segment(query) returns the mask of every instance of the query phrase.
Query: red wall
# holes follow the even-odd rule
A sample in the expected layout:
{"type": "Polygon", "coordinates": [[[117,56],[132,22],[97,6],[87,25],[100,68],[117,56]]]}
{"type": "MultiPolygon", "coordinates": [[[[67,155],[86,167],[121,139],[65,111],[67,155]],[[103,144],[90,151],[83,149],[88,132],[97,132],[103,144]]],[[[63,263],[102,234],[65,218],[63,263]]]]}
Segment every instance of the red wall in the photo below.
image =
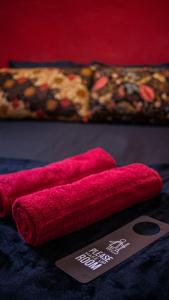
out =
{"type": "Polygon", "coordinates": [[[62,59],[83,62],[88,62],[92,60],[98,60],[109,63],[155,63],[169,61],[169,0],[163,0],[155,1],[151,0],[86,0],[58,0],[0,0],[0,65],[6,66],[9,59],[22,60],[36,60],[41,61],[62,59]]]}

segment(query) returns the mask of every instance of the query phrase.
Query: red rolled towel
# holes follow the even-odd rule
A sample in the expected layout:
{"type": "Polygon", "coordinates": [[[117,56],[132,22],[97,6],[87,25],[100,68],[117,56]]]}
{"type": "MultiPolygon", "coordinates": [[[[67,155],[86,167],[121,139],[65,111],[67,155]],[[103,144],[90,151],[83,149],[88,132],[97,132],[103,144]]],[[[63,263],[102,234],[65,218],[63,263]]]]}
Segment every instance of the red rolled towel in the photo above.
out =
{"type": "Polygon", "coordinates": [[[116,168],[86,177],[71,184],[66,185],[44,190],[33,194],[22,197],[16,200],[13,206],[13,215],[17,225],[18,230],[27,243],[36,246],[50,240],[72,232],[78,230],[128,207],[138,203],[152,198],[160,192],[162,187],[162,181],[160,175],[154,170],[142,164],[133,164],[125,167],[116,168]]]}
{"type": "Polygon", "coordinates": [[[5,216],[10,213],[12,209],[12,205],[16,198],[20,197],[24,195],[36,192],[50,187],[62,185],[75,181],[86,176],[106,170],[115,167],[115,162],[111,155],[101,148],[96,148],[85,153],[66,159],[62,161],[50,164],[44,167],[36,168],[29,170],[20,171],[15,173],[0,175],[0,217],[5,216]]]}

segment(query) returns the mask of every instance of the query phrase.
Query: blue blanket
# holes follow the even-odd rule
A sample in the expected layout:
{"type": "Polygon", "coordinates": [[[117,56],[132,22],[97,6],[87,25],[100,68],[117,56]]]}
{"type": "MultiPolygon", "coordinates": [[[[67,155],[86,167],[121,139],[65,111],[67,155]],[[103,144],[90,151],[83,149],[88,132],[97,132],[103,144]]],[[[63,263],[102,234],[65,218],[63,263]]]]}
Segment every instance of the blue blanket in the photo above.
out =
{"type": "MultiPolygon", "coordinates": [[[[155,199],[146,203],[133,207],[80,231],[48,243],[38,248],[33,248],[27,245],[18,234],[14,223],[11,218],[5,218],[0,220],[0,300],[28,300],[37,299],[44,300],[91,300],[150,300],[169,300],[169,234],[166,235],[119,265],[88,284],[82,284],[76,281],[54,266],[54,261],[96,240],[143,214],[149,215],[162,221],[169,223],[169,165],[162,164],[153,167],[162,175],[164,182],[163,192],[155,199]]],[[[0,159],[0,173],[5,173],[28,168],[45,165],[44,163],[35,161],[11,159],[0,159]]]]}

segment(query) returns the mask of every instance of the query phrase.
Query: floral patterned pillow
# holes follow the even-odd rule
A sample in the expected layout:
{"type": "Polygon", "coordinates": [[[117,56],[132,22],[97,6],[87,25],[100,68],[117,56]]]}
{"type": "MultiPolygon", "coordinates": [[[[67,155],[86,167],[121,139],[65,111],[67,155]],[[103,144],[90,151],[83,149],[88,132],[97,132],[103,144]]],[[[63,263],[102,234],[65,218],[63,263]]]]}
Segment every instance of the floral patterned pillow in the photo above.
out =
{"type": "Polygon", "coordinates": [[[169,68],[161,67],[106,67],[97,65],[95,70],[93,84],[91,90],[90,113],[90,119],[94,121],[123,121],[127,122],[152,123],[169,123],[169,68]]]}
{"type": "Polygon", "coordinates": [[[86,121],[88,117],[89,99],[89,88],[91,84],[93,70],[89,67],[85,67],[81,68],[50,68],[14,69],[6,68],[0,69],[0,118],[36,118],[70,120],[79,120],[86,121]]]}

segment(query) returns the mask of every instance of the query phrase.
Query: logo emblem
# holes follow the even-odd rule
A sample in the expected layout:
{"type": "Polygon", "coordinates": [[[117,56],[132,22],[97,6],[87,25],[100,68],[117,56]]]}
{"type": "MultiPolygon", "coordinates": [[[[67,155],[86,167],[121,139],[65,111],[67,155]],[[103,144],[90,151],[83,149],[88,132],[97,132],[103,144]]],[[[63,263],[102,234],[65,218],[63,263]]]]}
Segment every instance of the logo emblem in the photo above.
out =
{"type": "Polygon", "coordinates": [[[105,249],[111,252],[113,254],[118,255],[120,251],[120,250],[124,249],[130,245],[131,244],[127,242],[126,239],[121,239],[117,241],[109,241],[109,244],[107,248],[105,249]]]}

